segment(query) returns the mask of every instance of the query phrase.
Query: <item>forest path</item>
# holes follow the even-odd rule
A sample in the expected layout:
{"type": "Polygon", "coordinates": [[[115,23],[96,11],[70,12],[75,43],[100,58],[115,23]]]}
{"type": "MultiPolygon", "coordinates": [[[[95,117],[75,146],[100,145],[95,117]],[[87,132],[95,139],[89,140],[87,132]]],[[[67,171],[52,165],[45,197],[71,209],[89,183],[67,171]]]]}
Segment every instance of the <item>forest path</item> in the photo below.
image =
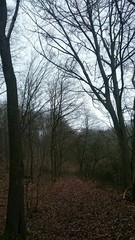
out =
{"type": "Polygon", "coordinates": [[[93,182],[84,182],[75,178],[71,178],[73,179],[60,180],[50,187],[46,189],[44,185],[40,188],[39,207],[39,211],[34,213],[30,214],[27,220],[27,224],[30,230],[29,240],[35,239],[46,240],[96,240],[94,239],[106,240],[110,239],[115,240],[121,239],[122,240],[135,240],[135,205],[127,203],[123,201],[121,196],[110,189],[104,189],[93,182]]]}

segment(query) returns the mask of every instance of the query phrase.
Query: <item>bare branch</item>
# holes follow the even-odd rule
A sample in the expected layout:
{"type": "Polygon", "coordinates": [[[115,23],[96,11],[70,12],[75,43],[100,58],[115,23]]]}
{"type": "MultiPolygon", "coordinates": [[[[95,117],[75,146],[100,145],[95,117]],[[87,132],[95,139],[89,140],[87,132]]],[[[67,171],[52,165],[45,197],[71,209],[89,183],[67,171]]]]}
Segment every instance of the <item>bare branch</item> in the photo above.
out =
{"type": "Polygon", "coordinates": [[[135,1],[133,0],[128,0],[128,2],[132,4],[134,7],[135,5],[135,1]]]}
{"type": "Polygon", "coordinates": [[[6,0],[1,0],[1,1],[0,5],[1,3],[0,10],[0,38],[4,37],[5,36],[5,32],[7,21],[7,11],[6,0]]]}
{"type": "Polygon", "coordinates": [[[9,29],[8,28],[7,38],[10,39],[11,34],[15,24],[19,9],[20,1],[21,0],[16,0],[16,6],[13,17],[12,18],[9,29]]]}

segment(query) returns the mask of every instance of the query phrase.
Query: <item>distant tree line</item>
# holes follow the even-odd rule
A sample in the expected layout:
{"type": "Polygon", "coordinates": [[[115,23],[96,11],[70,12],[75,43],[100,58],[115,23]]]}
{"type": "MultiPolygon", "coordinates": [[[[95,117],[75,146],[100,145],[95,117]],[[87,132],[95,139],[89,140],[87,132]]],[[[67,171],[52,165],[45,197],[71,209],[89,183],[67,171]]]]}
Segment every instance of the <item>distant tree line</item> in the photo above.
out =
{"type": "MultiPolygon", "coordinates": [[[[61,118],[55,127],[52,124],[52,114],[51,110],[47,112],[42,111],[38,112],[32,110],[27,112],[27,116],[26,118],[28,122],[24,129],[22,125],[22,141],[24,161],[24,167],[25,177],[28,178],[32,182],[36,182],[40,173],[40,179],[48,179],[54,181],[65,175],[75,175],[85,180],[94,179],[102,183],[109,184],[117,188],[121,186],[122,182],[120,158],[119,146],[116,135],[113,129],[102,130],[98,128],[94,129],[88,123],[79,129],[72,128],[66,118],[61,118]],[[30,115],[30,121],[28,120],[30,115]]],[[[7,120],[6,105],[1,103],[0,109],[1,113],[0,118],[0,133],[1,137],[0,152],[0,172],[4,174],[9,171],[8,136],[7,120]]],[[[130,132],[132,126],[128,126],[126,131],[130,132]]]]}

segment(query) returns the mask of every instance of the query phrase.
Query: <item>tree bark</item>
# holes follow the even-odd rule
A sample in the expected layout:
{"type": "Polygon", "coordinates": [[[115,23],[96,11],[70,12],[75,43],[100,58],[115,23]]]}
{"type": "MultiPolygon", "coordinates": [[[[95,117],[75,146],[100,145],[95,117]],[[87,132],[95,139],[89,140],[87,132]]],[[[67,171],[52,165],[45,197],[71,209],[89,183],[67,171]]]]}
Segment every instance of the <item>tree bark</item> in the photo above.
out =
{"type": "Polygon", "coordinates": [[[11,55],[9,39],[5,36],[0,38],[0,52],[2,63],[3,71],[7,89],[7,105],[8,123],[9,139],[10,163],[9,184],[8,201],[7,212],[7,216],[5,230],[3,235],[3,239],[9,240],[25,239],[25,229],[26,229],[25,225],[24,210],[24,186],[23,182],[24,178],[23,159],[21,139],[21,133],[19,115],[18,101],[17,90],[16,76],[15,75],[11,58],[11,55]]]}
{"type": "Polygon", "coordinates": [[[121,107],[119,108],[118,103],[117,107],[118,117],[117,119],[116,115],[112,109],[113,108],[109,108],[109,110],[111,117],[113,121],[115,131],[118,138],[118,140],[120,151],[121,169],[121,178],[122,186],[123,190],[130,186],[131,184],[131,171],[130,162],[131,164],[130,152],[128,144],[128,138],[126,130],[126,126],[125,125],[121,107]]]}
{"type": "Polygon", "coordinates": [[[127,135],[125,131],[127,130],[124,128],[120,128],[118,133],[117,134],[120,148],[121,164],[121,175],[122,185],[123,189],[124,189],[131,185],[131,172],[130,161],[131,161],[130,157],[130,153],[128,143],[127,135]]]}
{"type": "Polygon", "coordinates": [[[134,98],[133,113],[133,118],[132,122],[133,126],[133,130],[132,143],[132,147],[131,162],[131,166],[132,180],[132,184],[133,192],[132,190],[133,194],[133,200],[135,200],[135,98],[134,98]]]}

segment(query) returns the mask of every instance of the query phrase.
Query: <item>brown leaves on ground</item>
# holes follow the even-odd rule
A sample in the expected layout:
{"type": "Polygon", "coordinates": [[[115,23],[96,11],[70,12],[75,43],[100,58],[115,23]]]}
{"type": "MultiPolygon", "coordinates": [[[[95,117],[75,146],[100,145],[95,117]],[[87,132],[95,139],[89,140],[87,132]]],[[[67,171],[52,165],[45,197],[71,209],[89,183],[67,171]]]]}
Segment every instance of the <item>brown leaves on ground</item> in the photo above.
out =
{"type": "MultiPolygon", "coordinates": [[[[40,191],[39,200],[38,211],[32,212],[27,215],[27,224],[29,235],[27,240],[32,240],[36,239],[41,240],[92,240],[96,239],[107,240],[109,239],[114,240],[122,239],[121,240],[135,240],[135,205],[130,203],[124,202],[121,195],[116,193],[110,189],[104,189],[92,182],[83,182],[77,179],[73,180],[69,180],[64,182],[63,180],[59,181],[50,187],[46,188],[45,185],[40,186],[40,191]]],[[[1,214],[3,212],[4,214],[4,207],[0,205],[1,224],[4,228],[4,218],[5,216],[1,214]]],[[[0,232],[4,229],[0,228],[0,232]]]]}

